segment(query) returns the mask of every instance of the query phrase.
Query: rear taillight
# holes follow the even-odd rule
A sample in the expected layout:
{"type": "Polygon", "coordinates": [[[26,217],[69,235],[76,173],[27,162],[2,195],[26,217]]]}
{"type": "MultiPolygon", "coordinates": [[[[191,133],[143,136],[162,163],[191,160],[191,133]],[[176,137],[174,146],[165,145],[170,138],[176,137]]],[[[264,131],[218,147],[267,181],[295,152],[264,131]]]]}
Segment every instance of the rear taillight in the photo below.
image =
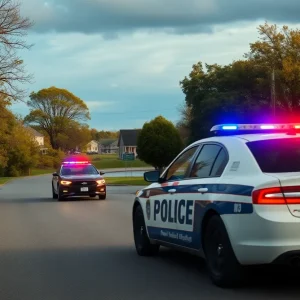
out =
{"type": "Polygon", "coordinates": [[[300,204],[300,186],[289,186],[285,187],[275,187],[262,189],[253,191],[252,195],[253,203],[253,204],[264,205],[271,205],[294,204],[300,204]]]}
{"type": "Polygon", "coordinates": [[[252,195],[253,203],[253,204],[266,205],[273,205],[286,204],[283,193],[282,192],[280,187],[275,187],[271,188],[267,188],[253,191],[252,195]]]}
{"type": "Polygon", "coordinates": [[[287,204],[300,204],[300,186],[285,186],[281,188],[284,194],[285,199],[287,204]]]}

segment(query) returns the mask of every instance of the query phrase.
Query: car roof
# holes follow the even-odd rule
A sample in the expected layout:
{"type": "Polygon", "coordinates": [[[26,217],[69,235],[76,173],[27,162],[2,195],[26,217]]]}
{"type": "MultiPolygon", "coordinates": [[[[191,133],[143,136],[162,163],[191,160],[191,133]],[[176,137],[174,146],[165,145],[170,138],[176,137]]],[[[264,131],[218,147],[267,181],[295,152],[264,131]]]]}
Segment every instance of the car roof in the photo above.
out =
{"type": "Polygon", "coordinates": [[[236,135],[220,136],[216,136],[199,140],[193,143],[191,146],[204,142],[218,142],[234,140],[240,140],[240,141],[245,143],[255,141],[265,140],[278,139],[289,139],[300,138],[300,133],[294,134],[295,135],[291,135],[284,133],[261,133],[257,134],[246,134],[236,135]]]}

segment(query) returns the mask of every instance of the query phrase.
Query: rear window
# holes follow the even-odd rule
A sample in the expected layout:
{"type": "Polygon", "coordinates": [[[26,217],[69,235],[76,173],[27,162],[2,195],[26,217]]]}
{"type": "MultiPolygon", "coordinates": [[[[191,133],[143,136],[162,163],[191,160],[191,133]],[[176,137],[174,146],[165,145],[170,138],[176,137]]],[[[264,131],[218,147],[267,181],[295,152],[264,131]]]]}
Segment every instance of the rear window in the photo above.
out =
{"type": "Polygon", "coordinates": [[[248,142],[247,145],[251,151],[262,171],[266,173],[275,173],[296,172],[300,172],[300,138],[287,138],[285,139],[279,139],[248,142]]]}

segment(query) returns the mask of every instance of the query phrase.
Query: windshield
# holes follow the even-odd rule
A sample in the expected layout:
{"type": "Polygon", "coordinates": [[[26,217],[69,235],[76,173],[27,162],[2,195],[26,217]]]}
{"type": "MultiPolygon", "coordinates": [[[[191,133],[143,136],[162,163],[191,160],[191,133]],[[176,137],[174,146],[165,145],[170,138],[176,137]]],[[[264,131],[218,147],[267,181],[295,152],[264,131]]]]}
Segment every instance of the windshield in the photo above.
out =
{"type": "Polygon", "coordinates": [[[300,172],[300,138],[287,138],[283,139],[265,140],[262,141],[248,142],[247,145],[251,151],[262,171],[266,173],[277,173],[296,172],[300,172]]]}
{"type": "Polygon", "coordinates": [[[63,166],[61,170],[61,175],[65,176],[72,175],[94,175],[98,174],[98,173],[95,167],[91,165],[87,165],[85,166],[63,166]]]}

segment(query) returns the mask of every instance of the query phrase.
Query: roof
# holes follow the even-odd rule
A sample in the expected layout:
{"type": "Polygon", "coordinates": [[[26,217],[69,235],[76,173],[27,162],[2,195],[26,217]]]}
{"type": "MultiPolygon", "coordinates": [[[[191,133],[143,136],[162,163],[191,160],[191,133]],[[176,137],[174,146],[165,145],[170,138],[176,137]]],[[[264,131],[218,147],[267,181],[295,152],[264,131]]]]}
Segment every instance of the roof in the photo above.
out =
{"type": "Polygon", "coordinates": [[[91,140],[88,144],[88,145],[92,143],[94,143],[98,144],[97,141],[93,140],[91,140]]]}
{"type": "Polygon", "coordinates": [[[105,146],[107,146],[119,140],[117,139],[100,139],[99,144],[105,146]]]}
{"type": "Polygon", "coordinates": [[[139,132],[140,134],[141,129],[124,129],[120,130],[120,132],[118,144],[119,147],[120,143],[120,139],[122,138],[125,147],[126,146],[136,146],[137,144],[137,140],[139,132]]]}
{"type": "Polygon", "coordinates": [[[243,139],[247,141],[256,141],[263,140],[276,139],[295,138],[300,138],[300,134],[290,135],[286,133],[271,133],[267,134],[249,134],[237,135],[236,137],[243,139]]]}
{"type": "Polygon", "coordinates": [[[198,144],[201,142],[203,142],[218,141],[222,143],[222,141],[226,142],[234,140],[238,140],[245,143],[255,141],[266,140],[277,139],[296,138],[300,138],[300,133],[299,133],[295,135],[291,135],[284,133],[263,133],[261,134],[241,134],[225,136],[216,136],[199,140],[191,144],[190,146],[198,144]]]}
{"type": "Polygon", "coordinates": [[[28,126],[24,127],[29,130],[35,137],[43,137],[45,136],[33,128],[28,126]]]}

